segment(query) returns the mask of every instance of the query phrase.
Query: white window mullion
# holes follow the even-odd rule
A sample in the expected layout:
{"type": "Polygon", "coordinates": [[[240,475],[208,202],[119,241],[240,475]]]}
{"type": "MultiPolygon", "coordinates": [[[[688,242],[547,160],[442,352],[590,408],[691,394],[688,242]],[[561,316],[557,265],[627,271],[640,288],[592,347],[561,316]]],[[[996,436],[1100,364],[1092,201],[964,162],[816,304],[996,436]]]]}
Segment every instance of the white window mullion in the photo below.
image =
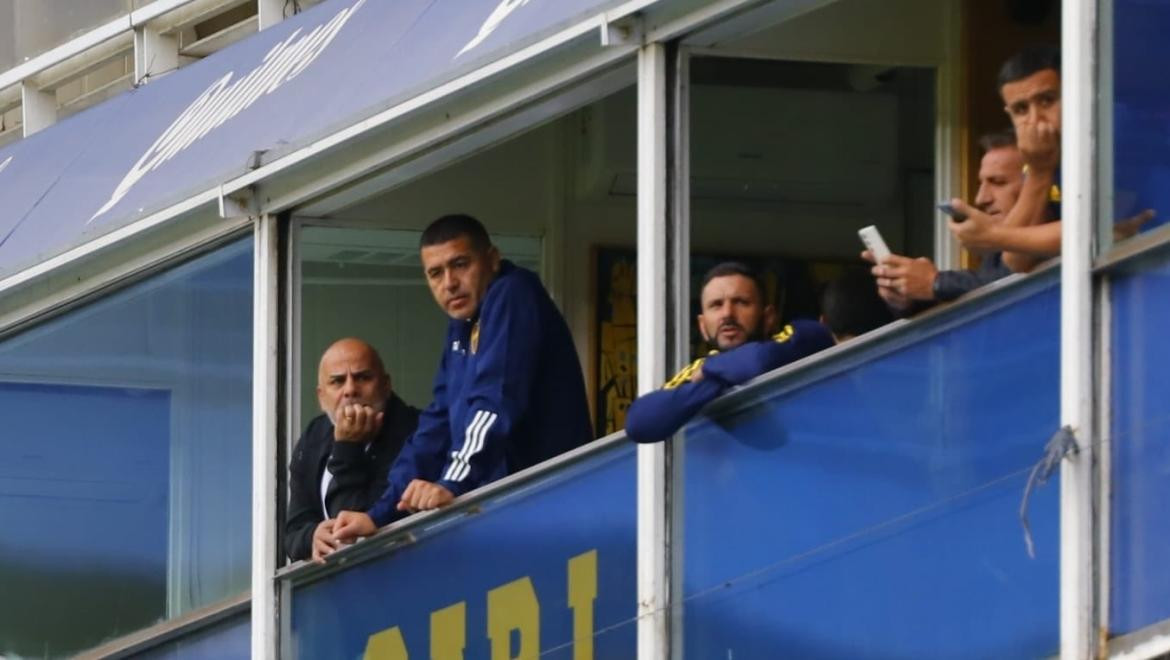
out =
{"type": "MultiPolygon", "coordinates": [[[[638,55],[637,155],[637,367],[638,393],[643,394],[658,388],[667,376],[667,316],[668,312],[667,259],[668,241],[666,139],[667,116],[666,49],[662,43],[652,43],[641,48],[638,55]]],[[[645,660],[665,660],[668,656],[668,594],[666,442],[639,445],[637,460],[637,503],[638,521],[637,544],[637,632],[638,658],[645,660]]]]}
{"type": "Polygon", "coordinates": [[[263,213],[255,222],[255,236],[253,307],[253,389],[252,476],[251,657],[260,660],[274,660],[277,656],[277,607],[275,574],[277,567],[277,497],[278,389],[281,383],[277,383],[279,310],[279,241],[278,218],[263,213]]]}
{"type": "Polygon", "coordinates": [[[1063,459],[1061,471],[1061,534],[1060,589],[1061,657],[1065,660],[1087,660],[1095,655],[1094,580],[1093,460],[1097,427],[1094,422],[1092,257],[1095,201],[1094,177],[1096,0],[1066,0],[1062,7],[1062,180],[1061,348],[1061,424],[1073,430],[1078,451],[1063,459]]]}

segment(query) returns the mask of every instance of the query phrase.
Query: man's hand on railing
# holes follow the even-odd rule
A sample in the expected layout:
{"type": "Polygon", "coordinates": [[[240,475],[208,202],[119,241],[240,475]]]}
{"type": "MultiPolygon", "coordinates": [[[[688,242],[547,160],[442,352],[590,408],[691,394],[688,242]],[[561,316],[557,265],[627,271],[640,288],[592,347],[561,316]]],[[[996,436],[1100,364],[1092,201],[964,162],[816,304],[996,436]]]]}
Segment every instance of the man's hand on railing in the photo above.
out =
{"type": "Polygon", "coordinates": [[[1123,220],[1116,221],[1113,227],[1113,237],[1115,241],[1121,241],[1132,237],[1140,231],[1142,226],[1156,217],[1156,212],[1152,209],[1147,209],[1137,214],[1123,220]]]}
{"type": "Polygon", "coordinates": [[[369,515],[363,512],[349,511],[342,511],[334,521],[332,539],[337,542],[345,543],[354,541],[358,538],[373,535],[377,530],[377,526],[369,515]]]}
{"type": "Polygon", "coordinates": [[[448,504],[454,499],[454,495],[446,488],[438,484],[420,479],[414,479],[406,488],[397,506],[398,510],[412,513],[439,508],[448,504]]]}
{"type": "Polygon", "coordinates": [[[334,532],[336,519],[328,519],[318,524],[314,531],[312,539],[312,560],[316,563],[324,563],[326,557],[338,550],[345,544],[334,537],[334,532]]]}

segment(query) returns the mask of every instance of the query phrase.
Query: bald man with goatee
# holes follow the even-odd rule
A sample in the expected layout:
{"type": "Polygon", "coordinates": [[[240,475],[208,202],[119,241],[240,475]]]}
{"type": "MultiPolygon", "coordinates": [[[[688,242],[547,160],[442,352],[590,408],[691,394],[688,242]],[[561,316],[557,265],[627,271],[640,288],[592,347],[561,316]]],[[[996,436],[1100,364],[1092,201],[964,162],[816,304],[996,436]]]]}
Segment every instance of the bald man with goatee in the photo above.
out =
{"type": "Polygon", "coordinates": [[[364,510],[373,504],[387,487],[387,473],[405,442],[417,426],[419,411],[405,403],[393,393],[390,377],[375,349],[361,339],[347,338],[331,344],[320,360],[317,389],[318,401],[323,414],[313,419],[295,446],[290,464],[290,499],[283,546],[290,559],[321,561],[340,546],[332,537],[333,518],[342,510],[364,510]]]}

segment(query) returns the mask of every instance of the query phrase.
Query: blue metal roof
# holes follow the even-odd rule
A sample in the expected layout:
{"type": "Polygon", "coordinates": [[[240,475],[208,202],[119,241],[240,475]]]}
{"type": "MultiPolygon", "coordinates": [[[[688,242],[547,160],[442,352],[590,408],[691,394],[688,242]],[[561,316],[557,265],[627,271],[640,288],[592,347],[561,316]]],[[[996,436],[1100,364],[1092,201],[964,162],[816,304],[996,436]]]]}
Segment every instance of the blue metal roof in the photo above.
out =
{"type": "Polygon", "coordinates": [[[619,3],[612,0],[329,0],[205,59],[61,121],[47,129],[0,150],[0,277],[12,274],[248,172],[255,151],[264,151],[264,163],[515,51],[619,3]]]}

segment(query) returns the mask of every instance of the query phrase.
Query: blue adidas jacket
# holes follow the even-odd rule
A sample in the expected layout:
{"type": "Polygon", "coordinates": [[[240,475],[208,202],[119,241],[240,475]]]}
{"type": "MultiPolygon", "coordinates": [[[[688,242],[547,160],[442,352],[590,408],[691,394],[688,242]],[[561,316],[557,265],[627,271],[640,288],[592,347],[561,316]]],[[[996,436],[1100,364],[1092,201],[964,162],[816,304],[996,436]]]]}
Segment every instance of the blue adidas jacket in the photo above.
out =
{"type": "Polygon", "coordinates": [[[404,446],[389,473],[387,490],[367,513],[380,527],[404,515],[395,509],[408,483],[417,478],[437,483],[457,496],[593,440],[582,372],[567,325],[535,274],[504,260],[499,272],[488,288],[475,317],[468,321],[450,319],[444,350],[434,384],[432,403],[421,414],[416,432],[404,446]]]}
{"type": "Polygon", "coordinates": [[[733,386],[741,384],[757,376],[833,345],[834,341],[829,331],[819,322],[795,319],[769,340],[749,342],[725,352],[712,351],[709,356],[696,360],[679,372],[659,390],[644,395],[635,400],[628,409],[625,428],[628,437],[637,442],[651,442],[663,440],[672,436],[705,405],[733,386]],[[691,378],[701,368],[704,377],[698,382],[690,382],[691,378]]]}

